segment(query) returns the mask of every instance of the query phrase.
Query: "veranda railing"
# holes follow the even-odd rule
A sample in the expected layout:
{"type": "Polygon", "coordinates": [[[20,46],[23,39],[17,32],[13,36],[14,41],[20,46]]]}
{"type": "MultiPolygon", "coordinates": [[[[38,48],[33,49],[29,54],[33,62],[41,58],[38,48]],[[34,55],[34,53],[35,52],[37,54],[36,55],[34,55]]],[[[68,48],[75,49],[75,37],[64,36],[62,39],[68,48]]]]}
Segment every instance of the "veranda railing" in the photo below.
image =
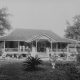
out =
{"type": "Polygon", "coordinates": [[[29,52],[30,50],[29,49],[25,49],[13,48],[5,48],[5,51],[8,52],[19,52],[17,51],[25,52],[29,52]]]}
{"type": "Polygon", "coordinates": [[[18,48],[5,48],[5,51],[8,52],[14,52],[18,51],[18,48]]]}
{"type": "Polygon", "coordinates": [[[67,49],[54,49],[51,51],[56,52],[67,52],[67,49]]]}

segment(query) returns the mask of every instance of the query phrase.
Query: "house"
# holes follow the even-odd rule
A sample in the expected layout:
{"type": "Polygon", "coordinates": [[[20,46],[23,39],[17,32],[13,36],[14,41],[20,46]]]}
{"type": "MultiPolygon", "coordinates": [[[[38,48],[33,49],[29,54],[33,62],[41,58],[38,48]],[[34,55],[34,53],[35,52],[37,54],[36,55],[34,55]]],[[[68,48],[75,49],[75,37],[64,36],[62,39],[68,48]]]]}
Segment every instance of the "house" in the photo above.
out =
{"type": "Polygon", "coordinates": [[[49,57],[49,54],[53,54],[55,53],[57,54],[62,53],[64,52],[68,54],[69,52],[70,46],[68,45],[74,44],[74,48],[76,49],[76,47],[79,43],[80,42],[75,40],[64,38],[62,38],[57,35],[53,32],[48,30],[44,30],[28,29],[16,29],[14,30],[9,34],[6,36],[1,37],[0,40],[0,50],[4,53],[1,55],[5,55],[7,57],[17,57],[15,58],[19,57],[23,57],[21,56],[25,57],[30,54],[31,55],[33,56],[38,55],[40,57],[46,58],[49,57]]]}

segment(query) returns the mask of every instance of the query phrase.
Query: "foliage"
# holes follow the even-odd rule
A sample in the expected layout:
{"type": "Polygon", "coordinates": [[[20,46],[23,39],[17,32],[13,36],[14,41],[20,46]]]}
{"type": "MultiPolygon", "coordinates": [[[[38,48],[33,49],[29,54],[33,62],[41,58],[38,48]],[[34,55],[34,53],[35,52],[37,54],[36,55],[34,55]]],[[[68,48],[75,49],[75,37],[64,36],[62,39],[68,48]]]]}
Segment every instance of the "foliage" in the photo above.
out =
{"type": "Polygon", "coordinates": [[[80,80],[80,73],[79,73],[77,68],[75,68],[77,67],[72,65],[67,67],[66,67],[65,71],[67,76],[69,77],[69,80],[80,80]]]}
{"type": "Polygon", "coordinates": [[[65,31],[65,37],[67,38],[79,40],[80,38],[80,15],[77,15],[73,17],[73,24],[71,25],[68,21],[67,24],[67,29],[65,31]]]}
{"type": "Polygon", "coordinates": [[[11,28],[11,26],[9,22],[8,17],[8,16],[11,14],[7,13],[7,8],[3,8],[1,9],[0,10],[0,35],[4,35],[5,31],[6,30],[10,30],[11,28]]]}
{"type": "Polygon", "coordinates": [[[37,57],[33,57],[31,56],[27,58],[25,62],[24,60],[23,66],[24,64],[24,69],[27,70],[35,70],[39,67],[37,66],[42,63],[41,59],[37,57]]]}
{"type": "Polygon", "coordinates": [[[66,74],[68,78],[68,80],[80,80],[80,73],[78,71],[78,69],[77,69],[75,64],[73,63],[71,63],[67,62],[69,63],[56,63],[56,64],[55,68],[61,70],[65,71],[66,74]]]}
{"type": "Polygon", "coordinates": [[[77,54],[77,62],[79,62],[80,64],[80,54],[77,54]]]}
{"type": "Polygon", "coordinates": [[[56,68],[62,70],[66,68],[67,67],[75,65],[74,64],[67,62],[63,62],[59,61],[61,62],[56,62],[55,67],[56,68]]]}
{"type": "Polygon", "coordinates": [[[66,60],[67,56],[67,54],[63,53],[61,53],[59,54],[60,58],[63,58],[63,60],[66,60]]]}
{"type": "Polygon", "coordinates": [[[0,75],[0,80],[10,80],[9,76],[5,75],[0,75]]]}
{"type": "MultiPolygon", "coordinates": [[[[79,76],[80,74],[76,72],[78,71],[77,70],[74,64],[74,66],[70,66],[75,68],[70,69],[70,67],[67,67],[65,70],[63,67],[63,70],[56,69],[52,69],[52,68],[49,61],[47,62],[48,61],[42,62],[44,63],[38,66],[42,68],[44,69],[42,69],[38,71],[39,70],[33,71],[24,71],[23,68],[23,63],[19,61],[20,62],[14,62],[10,60],[7,61],[7,60],[2,61],[1,59],[0,64],[3,66],[0,66],[0,75],[4,75],[2,76],[0,76],[0,80],[5,80],[4,77],[6,78],[10,78],[7,80],[80,80],[79,76]]],[[[73,64],[75,63],[70,63],[66,62],[68,63],[63,63],[66,64],[73,64]]]]}
{"type": "Polygon", "coordinates": [[[3,53],[1,49],[0,51],[0,55],[1,57],[3,53]]]}
{"type": "Polygon", "coordinates": [[[68,80],[67,76],[66,76],[65,72],[58,70],[54,70],[52,69],[49,61],[48,62],[46,61],[44,62],[40,65],[38,66],[42,68],[41,70],[31,71],[24,71],[23,68],[23,63],[19,61],[20,62],[12,62],[10,59],[9,62],[6,60],[5,61],[1,62],[3,61],[0,61],[0,64],[5,64],[1,66],[0,67],[0,75],[3,75],[5,75],[1,77],[2,76],[0,76],[0,79],[1,80],[6,80],[6,79],[2,78],[2,77],[6,77],[10,78],[8,79],[7,80],[68,80]]]}

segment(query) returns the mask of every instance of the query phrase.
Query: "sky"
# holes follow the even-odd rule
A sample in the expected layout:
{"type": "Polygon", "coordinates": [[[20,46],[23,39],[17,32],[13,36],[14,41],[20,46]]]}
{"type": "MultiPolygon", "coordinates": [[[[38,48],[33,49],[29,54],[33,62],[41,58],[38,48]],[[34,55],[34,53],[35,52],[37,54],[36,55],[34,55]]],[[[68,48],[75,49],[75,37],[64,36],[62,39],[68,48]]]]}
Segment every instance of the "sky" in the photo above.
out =
{"type": "Polygon", "coordinates": [[[67,27],[66,23],[67,19],[68,21],[72,21],[72,19],[75,15],[79,15],[80,13],[80,0],[0,0],[0,8],[6,7],[8,8],[8,12],[11,14],[12,14],[9,19],[10,19],[10,22],[13,28],[22,28],[37,29],[51,30],[60,36],[63,37],[65,33],[66,25],[67,27]]]}

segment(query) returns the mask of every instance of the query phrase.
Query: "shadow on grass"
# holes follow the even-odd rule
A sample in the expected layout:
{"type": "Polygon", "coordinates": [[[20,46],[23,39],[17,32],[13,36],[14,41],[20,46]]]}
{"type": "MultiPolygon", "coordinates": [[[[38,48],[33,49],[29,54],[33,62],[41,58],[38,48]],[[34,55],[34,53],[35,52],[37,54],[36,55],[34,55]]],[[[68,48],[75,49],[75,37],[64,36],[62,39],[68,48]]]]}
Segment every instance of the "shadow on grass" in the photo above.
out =
{"type": "Polygon", "coordinates": [[[33,70],[33,72],[40,71],[45,71],[46,69],[42,67],[36,67],[35,69],[31,69],[25,68],[27,69],[23,68],[24,71],[32,72],[33,70]]]}
{"type": "Polygon", "coordinates": [[[28,66],[23,64],[23,70],[26,71],[31,72],[32,71],[36,72],[34,71],[42,71],[43,72],[47,70],[45,69],[49,70],[52,69],[52,66],[50,62],[48,61],[49,62],[45,61],[43,62],[41,62],[43,63],[35,67],[35,70],[33,67],[33,70],[31,66],[31,68],[26,67],[28,66]]]}

